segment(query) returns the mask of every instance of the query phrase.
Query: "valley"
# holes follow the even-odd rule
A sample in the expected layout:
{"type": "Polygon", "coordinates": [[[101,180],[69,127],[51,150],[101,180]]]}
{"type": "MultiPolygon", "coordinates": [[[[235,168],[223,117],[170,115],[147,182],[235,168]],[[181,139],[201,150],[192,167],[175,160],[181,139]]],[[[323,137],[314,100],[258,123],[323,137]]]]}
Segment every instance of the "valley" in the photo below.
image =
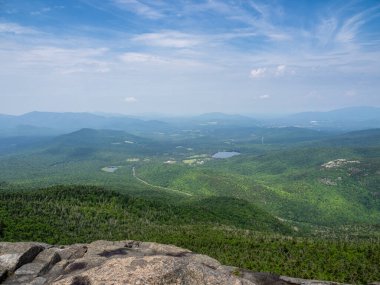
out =
{"type": "MultiPolygon", "coordinates": [[[[265,271],[307,278],[335,280],[342,282],[363,283],[380,277],[378,269],[380,246],[380,129],[326,132],[288,126],[279,128],[250,126],[220,118],[218,124],[187,123],[186,131],[180,131],[176,125],[165,124],[165,132],[142,130],[139,134],[130,130],[96,129],[86,128],[60,135],[43,137],[37,143],[22,147],[29,137],[12,137],[12,143],[17,142],[20,146],[17,150],[1,153],[0,158],[0,202],[0,240],[9,241],[30,240],[66,244],[100,239],[119,240],[124,238],[170,243],[207,254],[228,264],[259,271],[265,271]],[[365,265],[356,269],[358,263],[365,265]]],[[[0,144],[6,150],[9,137],[0,139],[0,144]]]]}

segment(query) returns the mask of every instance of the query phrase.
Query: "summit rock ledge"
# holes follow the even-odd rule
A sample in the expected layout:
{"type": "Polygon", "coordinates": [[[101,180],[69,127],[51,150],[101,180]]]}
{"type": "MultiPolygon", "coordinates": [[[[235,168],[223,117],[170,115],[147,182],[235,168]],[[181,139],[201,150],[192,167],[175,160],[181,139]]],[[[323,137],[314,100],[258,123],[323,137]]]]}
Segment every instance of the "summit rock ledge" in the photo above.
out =
{"type": "Polygon", "coordinates": [[[215,259],[205,255],[194,253],[188,250],[174,246],[148,242],[142,242],[129,240],[123,241],[106,241],[101,240],[86,244],[76,244],[64,246],[56,246],[40,243],[27,242],[11,243],[4,242],[0,243],[0,284],[16,285],[20,284],[41,285],[51,284],[58,285],[148,285],[200,284],[237,285],[334,285],[340,284],[335,282],[299,279],[266,273],[255,272],[243,269],[223,265],[215,259]]]}

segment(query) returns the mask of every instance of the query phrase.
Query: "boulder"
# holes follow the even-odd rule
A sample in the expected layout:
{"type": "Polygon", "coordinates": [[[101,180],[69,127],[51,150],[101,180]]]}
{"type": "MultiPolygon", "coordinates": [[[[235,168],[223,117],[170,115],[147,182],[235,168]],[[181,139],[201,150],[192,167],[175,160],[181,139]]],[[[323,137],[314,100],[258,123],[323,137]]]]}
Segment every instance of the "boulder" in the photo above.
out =
{"type": "Polygon", "coordinates": [[[29,263],[25,264],[15,271],[15,275],[17,276],[26,275],[32,275],[35,277],[42,275],[49,271],[53,265],[61,260],[61,259],[60,255],[56,252],[60,251],[56,248],[50,248],[43,251],[36,256],[32,263],[29,263]]]}
{"type": "Polygon", "coordinates": [[[150,255],[152,256],[132,257],[120,257],[109,259],[101,265],[84,271],[79,274],[72,274],[60,280],[54,282],[51,284],[59,285],[86,284],[168,284],[218,284],[222,285],[243,284],[249,285],[254,284],[247,280],[242,280],[232,275],[225,272],[219,272],[216,268],[212,268],[204,264],[193,262],[187,258],[162,255],[150,255]]]}
{"type": "MultiPolygon", "coordinates": [[[[188,285],[196,284],[211,285],[215,284],[224,285],[339,285],[335,282],[299,279],[262,272],[255,272],[239,268],[223,265],[218,261],[208,256],[194,253],[188,250],[171,245],[167,245],[149,242],[141,242],[128,240],[122,241],[107,241],[101,240],[86,244],[77,244],[65,246],[53,246],[37,243],[0,243],[0,283],[8,285],[17,285],[21,284],[42,285],[52,284],[59,285],[96,285],[119,284],[148,285],[152,284],[159,285],[181,284],[188,285]]],[[[380,285],[375,281],[372,285],[380,285]]]]}
{"type": "Polygon", "coordinates": [[[1,242],[0,245],[0,282],[4,280],[16,270],[25,264],[29,263],[43,250],[50,245],[40,243],[36,243],[24,242],[15,243],[1,242]]]}

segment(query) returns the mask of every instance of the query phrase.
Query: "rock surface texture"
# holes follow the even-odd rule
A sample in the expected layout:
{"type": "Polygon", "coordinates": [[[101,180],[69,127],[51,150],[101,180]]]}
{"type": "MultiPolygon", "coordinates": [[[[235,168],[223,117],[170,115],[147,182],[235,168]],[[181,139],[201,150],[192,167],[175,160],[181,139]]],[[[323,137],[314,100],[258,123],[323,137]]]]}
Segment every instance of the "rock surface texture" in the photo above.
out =
{"type": "Polygon", "coordinates": [[[263,285],[331,285],[339,283],[331,282],[299,279],[265,273],[260,273],[222,265],[216,260],[207,256],[194,253],[188,250],[173,246],[147,242],[127,241],[114,242],[108,241],[96,241],[89,244],[76,244],[68,246],[54,246],[46,244],[25,242],[15,243],[0,243],[0,284],[20,284],[43,285],[47,284],[66,285],[115,285],[120,284],[131,285],[158,284],[162,285],[179,284],[193,284],[248,285],[252,284],[263,285]]]}

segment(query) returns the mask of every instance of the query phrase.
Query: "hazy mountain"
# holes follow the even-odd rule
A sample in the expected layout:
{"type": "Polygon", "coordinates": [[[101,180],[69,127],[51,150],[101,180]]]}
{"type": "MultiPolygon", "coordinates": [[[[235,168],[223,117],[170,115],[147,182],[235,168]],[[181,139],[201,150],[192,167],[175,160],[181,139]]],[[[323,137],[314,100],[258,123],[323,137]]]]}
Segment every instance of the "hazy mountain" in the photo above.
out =
{"type": "Polygon", "coordinates": [[[34,135],[40,134],[43,135],[53,135],[71,132],[84,128],[102,129],[125,130],[131,132],[150,132],[154,130],[165,129],[167,124],[163,122],[155,121],[147,121],[139,119],[127,117],[107,117],[86,113],[65,113],[43,112],[33,112],[18,116],[0,115],[0,132],[2,136],[21,135],[28,135],[34,128],[35,132],[34,135]]]}
{"type": "Polygon", "coordinates": [[[329,129],[352,130],[375,128],[380,127],[380,108],[374,107],[353,107],[349,108],[346,108],[324,112],[307,112],[299,113],[267,121],[268,124],[277,125],[296,126],[320,129],[329,129]]]}
{"type": "Polygon", "coordinates": [[[188,129],[201,129],[206,130],[230,127],[250,128],[254,128],[258,126],[271,127],[279,127],[292,126],[304,128],[310,128],[318,130],[336,130],[345,131],[367,129],[380,127],[380,108],[372,107],[355,107],[323,112],[311,112],[299,113],[275,119],[257,120],[247,116],[218,113],[210,113],[189,117],[182,117],[162,118],[159,120],[146,120],[134,117],[115,115],[99,115],[88,113],[65,113],[43,112],[32,112],[18,116],[6,115],[0,115],[0,136],[6,137],[13,136],[50,136],[72,132],[84,128],[100,129],[121,130],[139,135],[188,129]]]}

